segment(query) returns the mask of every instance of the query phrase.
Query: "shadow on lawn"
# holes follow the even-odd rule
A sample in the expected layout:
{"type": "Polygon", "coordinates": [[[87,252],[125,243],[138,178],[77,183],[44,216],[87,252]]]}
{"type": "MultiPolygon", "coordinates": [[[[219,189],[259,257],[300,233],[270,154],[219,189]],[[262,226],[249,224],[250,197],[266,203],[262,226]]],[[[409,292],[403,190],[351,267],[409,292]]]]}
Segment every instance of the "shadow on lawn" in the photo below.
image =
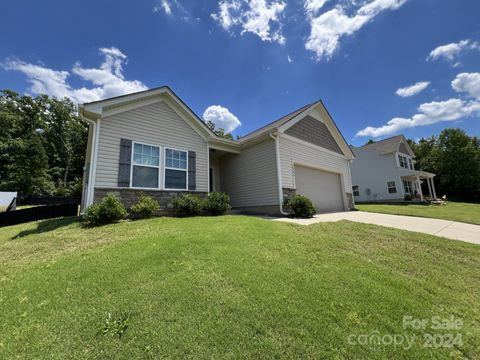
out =
{"type": "Polygon", "coordinates": [[[17,239],[33,234],[38,234],[52,231],[62,227],[67,226],[80,220],[80,217],[66,217],[64,218],[52,219],[40,221],[37,223],[37,227],[34,229],[24,230],[20,232],[16,235],[11,238],[13,240],[17,239]]]}

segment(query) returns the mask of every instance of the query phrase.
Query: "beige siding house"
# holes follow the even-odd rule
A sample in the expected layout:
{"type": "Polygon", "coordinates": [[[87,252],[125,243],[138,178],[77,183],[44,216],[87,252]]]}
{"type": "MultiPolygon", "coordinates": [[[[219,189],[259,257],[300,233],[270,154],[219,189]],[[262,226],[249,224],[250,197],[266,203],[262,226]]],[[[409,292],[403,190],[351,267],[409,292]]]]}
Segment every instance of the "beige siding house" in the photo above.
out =
{"type": "Polygon", "coordinates": [[[116,195],[128,206],[136,201],[140,191],[156,198],[164,209],[168,209],[174,197],[184,193],[207,194],[212,191],[223,191],[230,195],[232,208],[253,213],[284,214],[283,202],[294,194],[303,194],[311,198],[319,212],[347,210],[353,207],[352,186],[350,171],[353,154],[321,101],[309,104],[235,141],[217,137],[191,109],[167,86],[86,104],[79,106],[81,117],[90,122],[82,202],[82,209],[110,194],[116,195]]]}

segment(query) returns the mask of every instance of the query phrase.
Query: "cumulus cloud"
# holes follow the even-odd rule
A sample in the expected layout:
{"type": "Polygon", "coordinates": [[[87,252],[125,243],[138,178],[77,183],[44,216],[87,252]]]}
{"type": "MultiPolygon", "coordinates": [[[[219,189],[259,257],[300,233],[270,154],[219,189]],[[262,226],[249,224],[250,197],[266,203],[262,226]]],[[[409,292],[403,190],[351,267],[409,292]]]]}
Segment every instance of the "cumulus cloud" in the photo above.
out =
{"type": "Polygon", "coordinates": [[[220,0],[218,12],[211,14],[212,18],[226,31],[231,32],[237,27],[241,28],[241,34],[248,32],[255,34],[263,41],[272,42],[276,42],[282,44],[286,41],[282,33],[282,29],[281,18],[286,5],[283,1],[275,0],[220,0]]]}
{"type": "Polygon", "coordinates": [[[135,80],[125,80],[123,73],[123,66],[127,59],[127,56],[115,47],[109,48],[100,48],[99,51],[105,57],[99,68],[83,68],[79,62],[75,63],[71,71],[56,70],[39,65],[29,63],[16,59],[8,59],[0,65],[6,70],[13,71],[18,71],[24,74],[31,85],[29,90],[34,94],[45,94],[59,98],[69,97],[74,102],[81,103],[93,101],[148,89],[141,81],[135,80]],[[94,87],[89,87],[73,88],[68,82],[68,77],[73,74],[77,76],[83,80],[92,83],[94,87]]]}
{"type": "Polygon", "coordinates": [[[458,92],[463,93],[467,93],[471,97],[478,99],[480,102],[480,73],[464,73],[458,74],[451,84],[453,89],[458,92]]]}
{"type": "Polygon", "coordinates": [[[231,132],[241,125],[241,123],[238,118],[234,115],[226,108],[219,105],[210,105],[204,112],[203,117],[205,121],[210,121],[215,124],[216,128],[224,129],[227,134],[231,132]]]}
{"type": "Polygon", "coordinates": [[[427,88],[431,82],[427,81],[423,81],[425,82],[417,82],[416,84],[409,86],[397,89],[396,94],[401,97],[409,97],[417,94],[421,92],[427,88]]]}
{"type": "Polygon", "coordinates": [[[429,57],[428,55],[427,60],[435,60],[444,59],[455,64],[455,65],[459,63],[455,62],[462,53],[468,50],[480,50],[480,43],[469,39],[465,39],[456,43],[450,43],[445,45],[439,46],[430,52],[429,57]]]}
{"type": "Polygon", "coordinates": [[[380,13],[386,10],[394,10],[400,8],[408,0],[375,0],[362,3],[360,7],[353,11],[353,16],[346,13],[351,9],[347,9],[344,5],[339,5],[328,11],[318,14],[325,1],[315,0],[306,0],[304,4],[311,27],[310,34],[305,45],[305,49],[315,52],[317,60],[326,59],[330,59],[340,45],[340,41],[342,37],[353,35],[380,13]]]}
{"type": "Polygon", "coordinates": [[[437,101],[421,104],[418,108],[418,113],[409,118],[396,117],[389,121],[384,125],[379,127],[373,127],[369,126],[357,132],[356,136],[369,136],[375,138],[396,133],[408,128],[428,125],[440,122],[453,121],[472,116],[480,116],[480,73],[462,73],[457,75],[451,84],[453,89],[458,92],[467,94],[469,99],[453,98],[443,101],[437,101]]]}

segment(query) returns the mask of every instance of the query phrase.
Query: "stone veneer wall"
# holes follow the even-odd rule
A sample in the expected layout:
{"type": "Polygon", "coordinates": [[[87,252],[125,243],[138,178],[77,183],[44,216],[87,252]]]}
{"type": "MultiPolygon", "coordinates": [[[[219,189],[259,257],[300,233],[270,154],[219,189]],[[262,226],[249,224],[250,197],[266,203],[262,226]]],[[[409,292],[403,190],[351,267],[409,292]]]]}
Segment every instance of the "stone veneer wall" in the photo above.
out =
{"type": "Polygon", "coordinates": [[[350,210],[354,209],[353,194],[351,193],[346,193],[347,203],[348,209],[350,210]]]}
{"type": "Polygon", "coordinates": [[[108,195],[114,195],[119,198],[127,209],[133,205],[138,199],[141,193],[142,193],[155,199],[159,202],[162,212],[170,212],[172,208],[171,202],[175,197],[189,193],[201,196],[207,196],[206,192],[171,191],[155,190],[122,189],[108,188],[95,188],[94,195],[94,203],[100,202],[102,198],[108,195]]]}
{"type": "Polygon", "coordinates": [[[296,189],[288,188],[282,188],[283,200],[284,205],[286,202],[287,201],[296,194],[296,189]]]}

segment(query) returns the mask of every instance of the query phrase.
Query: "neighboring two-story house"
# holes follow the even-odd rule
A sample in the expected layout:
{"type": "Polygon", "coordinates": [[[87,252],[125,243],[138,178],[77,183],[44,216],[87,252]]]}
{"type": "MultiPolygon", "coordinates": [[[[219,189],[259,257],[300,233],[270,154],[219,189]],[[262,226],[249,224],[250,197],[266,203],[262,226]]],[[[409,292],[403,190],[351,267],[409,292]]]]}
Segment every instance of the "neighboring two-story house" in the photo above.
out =
{"type": "Polygon", "coordinates": [[[414,170],[415,156],[406,139],[403,135],[399,135],[359,147],[350,146],[356,158],[351,167],[354,198],[356,202],[395,201],[411,200],[416,201],[423,201],[425,197],[436,198],[436,194],[433,179],[435,175],[424,171],[414,170]]]}
{"type": "Polygon", "coordinates": [[[319,211],[339,211],[353,208],[353,202],[350,164],[354,156],[324,105],[319,101],[307,105],[235,141],[221,138],[215,135],[195,113],[167,86],[145,91],[79,105],[79,115],[90,123],[83,188],[82,209],[110,194],[116,195],[128,206],[135,202],[141,192],[156,198],[163,209],[167,208],[175,196],[190,192],[204,195],[212,191],[222,191],[230,194],[232,208],[254,213],[284,214],[283,201],[296,193],[310,197],[319,211]]]}

